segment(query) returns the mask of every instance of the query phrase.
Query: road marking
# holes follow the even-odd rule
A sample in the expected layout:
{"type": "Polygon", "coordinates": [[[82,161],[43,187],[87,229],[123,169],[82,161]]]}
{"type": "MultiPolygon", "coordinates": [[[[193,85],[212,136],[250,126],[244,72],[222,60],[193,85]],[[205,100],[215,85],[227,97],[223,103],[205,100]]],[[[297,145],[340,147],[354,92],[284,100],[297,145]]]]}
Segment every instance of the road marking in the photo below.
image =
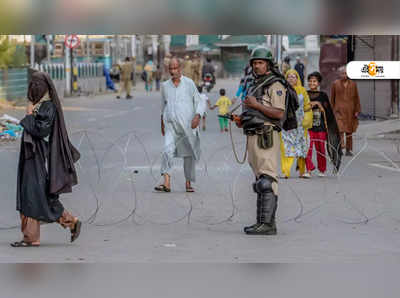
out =
{"type": "Polygon", "coordinates": [[[379,164],[374,163],[370,163],[369,166],[371,166],[384,169],[396,172],[400,172],[400,168],[390,167],[391,166],[386,166],[379,164]]]}

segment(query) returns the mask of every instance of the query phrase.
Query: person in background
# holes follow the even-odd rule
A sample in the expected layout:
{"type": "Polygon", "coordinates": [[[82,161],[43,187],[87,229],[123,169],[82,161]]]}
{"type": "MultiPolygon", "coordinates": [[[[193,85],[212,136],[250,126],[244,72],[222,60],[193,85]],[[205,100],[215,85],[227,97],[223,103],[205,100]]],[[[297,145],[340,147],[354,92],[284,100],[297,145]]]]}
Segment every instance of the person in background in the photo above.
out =
{"type": "Polygon", "coordinates": [[[155,73],[156,87],[156,91],[160,91],[160,84],[162,77],[162,72],[160,67],[158,64],[157,69],[155,73]]]}
{"type": "Polygon", "coordinates": [[[193,64],[192,60],[191,60],[189,55],[187,55],[184,57],[183,66],[183,75],[191,79],[193,79],[192,64],[193,64]]]}
{"type": "Polygon", "coordinates": [[[106,85],[107,89],[111,90],[115,92],[117,92],[117,90],[113,81],[112,77],[110,73],[110,71],[106,66],[104,63],[103,68],[103,75],[105,76],[106,80],[106,85]]]}
{"type": "Polygon", "coordinates": [[[358,117],[361,111],[361,108],[357,85],[354,81],[351,80],[347,77],[345,65],[339,68],[340,78],[333,83],[331,89],[331,105],[335,114],[335,115],[341,136],[342,149],[346,148],[346,156],[353,156],[353,143],[352,134],[358,129],[358,117]],[[345,139],[345,133],[346,135],[346,142],[345,139]]]}
{"type": "MultiPolygon", "coordinates": [[[[212,110],[218,107],[219,111],[218,112],[219,116],[225,116],[229,113],[229,108],[232,104],[231,100],[226,96],[225,97],[226,91],[225,89],[220,89],[219,91],[220,97],[217,101],[215,105],[210,108],[212,110]]],[[[225,118],[219,117],[219,121],[221,133],[225,132],[224,131],[228,132],[228,125],[229,119],[225,118]]]]}
{"type": "Polygon", "coordinates": [[[240,99],[243,101],[247,95],[249,87],[252,83],[254,80],[254,78],[251,66],[249,65],[247,65],[244,70],[244,76],[241,78],[240,83],[238,89],[236,93],[235,100],[231,101],[234,103],[235,103],[236,99],[240,99]]]}
{"type": "MultiPolygon", "coordinates": [[[[197,86],[198,91],[202,99],[207,103],[207,107],[210,108],[211,106],[210,100],[209,99],[207,95],[203,93],[203,88],[201,86],[197,86]]],[[[205,111],[202,118],[202,130],[205,131],[206,129],[206,123],[207,111],[205,111]]]]}
{"type": "Polygon", "coordinates": [[[145,74],[146,72],[145,88],[147,92],[151,92],[153,87],[153,80],[154,68],[153,61],[151,60],[149,60],[146,64],[144,68],[145,74]]]}
{"type": "Polygon", "coordinates": [[[135,90],[136,84],[136,57],[130,57],[129,59],[132,64],[132,68],[133,70],[131,76],[132,85],[134,90],[135,90]]]}
{"type": "Polygon", "coordinates": [[[319,90],[319,87],[322,80],[322,75],[318,72],[313,72],[307,77],[309,87],[308,94],[310,98],[310,102],[313,112],[313,126],[309,129],[310,143],[310,147],[306,158],[307,176],[310,177],[315,168],[315,167],[312,161],[313,152],[313,148],[315,145],[316,150],[319,174],[317,175],[320,177],[325,177],[326,168],[327,168],[325,148],[327,139],[328,120],[326,116],[327,112],[333,113],[332,112],[328,96],[325,92],[319,90]]]}
{"type": "Polygon", "coordinates": [[[33,73],[28,88],[28,103],[25,116],[19,124],[24,128],[22,139],[18,166],[17,189],[17,210],[20,216],[23,239],[10,245],[14,247],[40,247],[40,223],[52,223],[56,222],[64,228],[69,228],[71,235],[71,243],[79,237],[82,225],[81,221],[66,210],[58,198],[62,194],[72,192],[72,187],[78,184],[77,173],[74,164],[80,159],[80,154],[70,142],[59,97],[53,82],[48,74],[38,71],[33,73]]]}
{"type": "Polygon", "coordinates": [[[117,93],[117,98],[119,98],[119,91],[121,87],[121,78],[120,69],[120,65],[116,64],[113,64],[110,70],[110,76],[114,84],[114,88],[115,88],[114,92],[117,93]]]}
{"type": "Polygon", "coordinates": [[[186,181],[186,192],[194,192],[191,182],[195,182],[195,166],[197,161],[199,161],[201,152],[200,147],[199,125],[206,109],[206,103],[200,95],[193,81],[181,74],[181,68],[180,61],[176,58],[172,58],[170,61],[169,71],[172,78],[162,83],[161,92],[162,97],[161,102],[161,132],[164,137],[164,145],[161,164],[161,174],[164,179],[163,184],[155,187],[155,190],[161,192],[171,192],[171,184],[170,177],[173,166],[173,159],[177,157],[183,158],[184,164],[184,173],[186,181]]]}
{"type": "Polygon", "coordinates": [[[201,60],[198,54],[195,54],[193,58],[192,67],[192,78],[196,86],[200,86],[201,82],[200,83],[201,75],[201,67],[202,69],[201,63],[202,65],[201,60]]]}
{"type": "Polygon", "coordinates": [[[213,84],[215,84],[216,80],[215,79],[215,69],[213,65],[212,64],[211,58],[207,58],[205,63],[202,68],[202,79],[204,80],[205,75],[208,73],[210,73],[212,76],[213,80],[213,84]]]}
{"type": "Polygon", "coordinates": [[[288,56],[286,57],[285,57],[283,62],[282,65],[282,75],[285,76],[286,76],[287,71],[290,69],[291,69],[290,61],[290,57],[288,56]]]}
{"type": "Polygon", "coordinates": [[[163,75],[162,80],[165,81],[169,79],[169,66],[170,60],[172,56],[170,53],[167,53],[164,58],[163,61],[163,72],[162,70],[163,75]]]}
{"type": "Polygon", "coordinates": [[[301,61],[300,57],[298,55],[296,58],[296,62],[295,69],[300,77],[301,85],[304,86],[305,67],[305,66],[301,61]]]}
{"type": "Polygon", "coordinates": [[[132,97],[131,95],[132,81],[131,81],[133,73],[133,65],[129,58],[130,57],[125,57],[125,62],[119,65],[120,73],[120,82],[119,91],[117,97],[117,99],[119,99],[124,91],[126,92],[126,99],[131,99],[132,97]]]}
{"type": "Polygon", "coordinates": [[[297,128],[286,131],[287,130],[282,130],[281,135],[281,168],[285,178],[290,178],[291,168],[296,158],[297,160],[297,167],[299,168],[300,178],[310,178],[306,175],[306,166],[305,159],[307,155],[309,147],[308,136],[307,130],[312,127],[312,111],[308,94],[304,87],[302,86],[299,75],[296,70],[291,69],[287,71],[286,76],[287,81],[296,92],[298,99],[299,107],[296,112],[297,124],[297,128]]]}

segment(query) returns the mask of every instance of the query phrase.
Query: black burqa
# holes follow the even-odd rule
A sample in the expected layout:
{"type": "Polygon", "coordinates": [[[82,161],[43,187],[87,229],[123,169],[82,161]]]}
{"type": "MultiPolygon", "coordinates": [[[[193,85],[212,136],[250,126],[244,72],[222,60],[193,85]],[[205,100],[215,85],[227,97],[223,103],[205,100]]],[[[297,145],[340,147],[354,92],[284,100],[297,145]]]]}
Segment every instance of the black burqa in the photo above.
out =
{"type": "Polygon", "coordinates": [[[55,222],[61,217],[64,208],[59,200],[59,194],[72,192],[72,187],[78,183],[77,175],[74,163],[80,158],[80,154],[70,143],[65,124],[64,117],[60,101],[53,83],[48,74],[40,72],[33,72],[28,89],[28,99],[36,106],[33,114],[25,116],[20,123],[24,128],[21,145],[18,169],[17,194],[17,209],[25,216],[45,222],[55,222]],[[47,97],[48,93],[48,100],[42,100],[47,97]]]}
{"type": "Polygon", "coordinates": [[[328,155],[330,159],[334,166],[335,171],[338,172],[340,168],[342,156],[343,154],[341,146],[341,140],[338,125],[327,95],[321,91],[308,91],[309,96],[311,101],[317,101],[322,103],[322,115],[324,122],[324,128],[327,134],[327,149],[328,155]]]}

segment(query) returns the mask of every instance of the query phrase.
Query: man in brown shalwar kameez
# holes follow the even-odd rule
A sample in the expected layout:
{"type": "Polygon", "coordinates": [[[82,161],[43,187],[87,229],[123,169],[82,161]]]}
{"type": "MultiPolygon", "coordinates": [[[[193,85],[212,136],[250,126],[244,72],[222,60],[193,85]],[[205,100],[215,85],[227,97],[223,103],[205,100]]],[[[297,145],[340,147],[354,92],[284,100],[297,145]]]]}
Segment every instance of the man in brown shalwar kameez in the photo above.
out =
{"type": "Polygon", "coordinates": [[[346,70],[344,66],[339,68],[340,74],[340,78],[333,83],[331,89],[331,105],[335,115],[341,137],[342,149],[346,148],[346,156],[352,156],[353,144],[352,134],[357,130],[358,124],[358,116],[361,110],[360,100],[356,83],[347,77],[346,70]],[[346,143],[345,140],[345,133],[346,135],[346,143]]]}
{"type": "Polygon", "coordinates": [[[27,113],[20,123],[24,130],[21,142],[21,148],[18,167],[17,188],[17,210],[20,214],[23,240],[10,244],[14,247],[35,247],[40,246],[40,222],[49,223],[56,222],[65,228],[69,228],[71,233],[71,242],[75,241],[80,234],[81,222],[65,210],[59,199],[60,194],[72,192],[72,186],[78,184],[77,175],[74,165],[81,155],[70,143],[59,98],[53,83],[48,74],[41,72],[34,72],[28,87],[28,100],[27,113]]]}

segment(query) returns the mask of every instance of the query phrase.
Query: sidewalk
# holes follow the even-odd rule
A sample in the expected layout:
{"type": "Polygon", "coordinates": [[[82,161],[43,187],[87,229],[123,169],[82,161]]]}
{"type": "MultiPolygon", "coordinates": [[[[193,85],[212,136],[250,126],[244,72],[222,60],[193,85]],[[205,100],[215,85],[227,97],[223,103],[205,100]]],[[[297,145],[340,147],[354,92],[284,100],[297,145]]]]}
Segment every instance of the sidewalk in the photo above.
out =
{"type": "Polygon", "coordinates": [[[371,121],[373,122],[368,121],[368,122],[364,124],[361,120],[360,125],[356,133],[357,135],[361,137],[365,137],[369,138],[379,136],[377,135],[392,134],[394,133],[397,134],[400,132],[400,119],[389,119],[391,120],[377,121],[371,121]]]}

